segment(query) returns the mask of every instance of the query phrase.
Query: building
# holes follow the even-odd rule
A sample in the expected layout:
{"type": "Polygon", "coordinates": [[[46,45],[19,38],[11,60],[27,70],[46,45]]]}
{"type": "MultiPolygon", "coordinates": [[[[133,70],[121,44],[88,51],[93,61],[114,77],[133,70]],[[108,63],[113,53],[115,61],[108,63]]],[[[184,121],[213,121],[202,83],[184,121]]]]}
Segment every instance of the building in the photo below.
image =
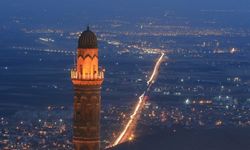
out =
{"type": "Polygon", "coordinates": [[[100,103],[101,98],[100,93],[101,87],[104,77],[104,70],[99,68],[98,59],[98,45],[96,36],[88,27],[86,31],[82,32],[81,36],[79,37],[77,53],[77,61],[76,65],[71,71],[71,79],[73,83],[74,89],[74,103],[73,126],[73,142],[75,150],[100,150],[100,109],[101,101],[100,103]]]}

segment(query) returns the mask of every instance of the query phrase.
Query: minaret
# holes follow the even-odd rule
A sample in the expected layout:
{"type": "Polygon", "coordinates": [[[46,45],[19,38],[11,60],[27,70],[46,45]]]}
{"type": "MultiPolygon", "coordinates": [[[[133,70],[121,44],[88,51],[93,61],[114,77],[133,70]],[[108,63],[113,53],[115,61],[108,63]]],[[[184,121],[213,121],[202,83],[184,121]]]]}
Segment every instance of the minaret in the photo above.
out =
{"type": "Polygon", "coordinates": [[[79,37],[77,53],[77,61],[76,65],[71,71],[71,79],[73,83],[75,95],[74,93],[74,103],[73,126],[73,142],[75,150],[100,150],[100,113],[101,101],[100,103],[101,98],[100,93],[101,87],[104,77],[104,70],[99,69],[98,60],[98,54],[97,37],[88,27],[86,31],[82,32],[81,36],[79,37]]]}

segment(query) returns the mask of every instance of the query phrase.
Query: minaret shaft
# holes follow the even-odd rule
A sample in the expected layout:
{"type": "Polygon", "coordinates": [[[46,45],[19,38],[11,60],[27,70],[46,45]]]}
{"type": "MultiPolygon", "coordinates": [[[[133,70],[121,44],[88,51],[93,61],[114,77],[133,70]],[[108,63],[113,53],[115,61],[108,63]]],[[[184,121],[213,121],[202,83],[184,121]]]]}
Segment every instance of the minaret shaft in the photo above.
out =
{"type": "Polygon", "coordinates": [[[77,59],[77,63],[75,67],[71,71],[71,79],[73,83],[74,89],[74,103],[73,126],[73,142],[75,150],[100,150],[100,120],[101,98],[100,93],[102,84],[104,77],[104,71],[99,68],[98,60],[98,56],[97,39],[94,33],[88,29],[82,33],[80,37],[78,42],[77,59]]]}
{"type": "Polygon", "coordinates": [[[73,141],[75,145],[75,149],[78,150],[99,150],[100,148],[100,110],[101,104],[100,99],[101,101],[100,92],[100,86],[75,86],[74,107],[74,113],[73,120],[74,118],[73,129],[73,141]]]}

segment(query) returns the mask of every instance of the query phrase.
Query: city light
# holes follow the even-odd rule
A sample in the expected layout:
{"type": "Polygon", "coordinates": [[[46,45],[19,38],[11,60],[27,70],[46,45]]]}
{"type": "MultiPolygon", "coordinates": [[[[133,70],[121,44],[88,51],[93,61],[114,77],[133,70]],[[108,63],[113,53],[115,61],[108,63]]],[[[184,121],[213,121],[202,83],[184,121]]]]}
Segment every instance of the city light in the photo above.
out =
{"type": "Polygon", "coordinates": [[[159,67],[165,54],[163,53],[161,53],[161,55],[157,62],[155,66],[152,74],[150,78],[147,82],[148,85],[153,84],[153,83],[155,79],[156,75],[158,72],[159,67]]]}
{"type": "Polygon", "coordinates": [[[134,137],[134,127],[135,127],[137,123],[137,119],[135,118],[138,118],[143,107],[145,103],[146,97],[145,95],[148,90],[149,92],[149,90],[151,86],[154,82],[157,77],[160,65],[162,61],[165,54],[163,53],[161,53],[161,55],[159,59],[158,59],[156,64],[155,65],[153,72],[150,78],[147,82],[147,90],[141,95],[140,95],[138,103],[137,103],[135,108],[129,120],[120,134],[114,142],[114,143],[109,146],[109,147],[113,147],[124,142],[129,141],[127,140],[131,141],[134,137]]]}

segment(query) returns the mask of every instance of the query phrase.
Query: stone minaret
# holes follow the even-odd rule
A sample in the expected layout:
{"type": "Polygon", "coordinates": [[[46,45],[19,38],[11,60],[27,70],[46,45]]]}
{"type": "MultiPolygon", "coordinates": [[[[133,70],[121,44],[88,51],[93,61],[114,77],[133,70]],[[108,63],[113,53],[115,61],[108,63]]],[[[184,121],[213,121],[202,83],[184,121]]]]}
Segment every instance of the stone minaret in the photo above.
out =
{"type": "Polygon", "coordinates": [[[90,31],[88,26],[86,31],[82,32],[81,36],[79,37],[77,53],[77,63],[71,71],[71,79],[73,83],[75,95],[74,93],[74,105],[73,128],[73,141],[75,150],[100,150],[100,120],[101,96],[100,92],[102,83],[104,78],[104,70],[99,69],[98,60],[98,53],[97,38],[95,34],[91,31],[90,31]]]}

